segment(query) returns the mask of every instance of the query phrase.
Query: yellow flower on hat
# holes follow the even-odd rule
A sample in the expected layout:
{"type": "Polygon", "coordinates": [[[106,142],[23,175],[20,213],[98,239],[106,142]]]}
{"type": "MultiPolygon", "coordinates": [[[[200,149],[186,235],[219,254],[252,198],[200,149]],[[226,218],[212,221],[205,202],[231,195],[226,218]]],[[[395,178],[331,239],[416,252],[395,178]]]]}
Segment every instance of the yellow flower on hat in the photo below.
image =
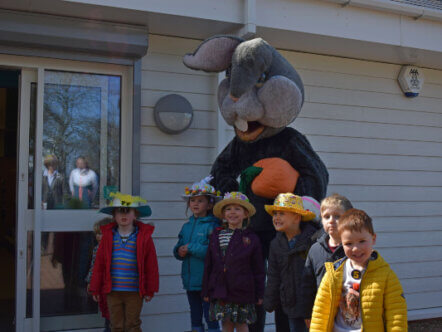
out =
{"type": "MultiPolygon", "coordinates": [[[[113,192],[108,196],[115,198],[116,198],[120,201],[122,205],[127,206],[131,206],[137,203],[146,203],[148,202],[144,199],[138,196],[134,196],[127,194],[123,194],[119,192],[113,192]]],[[[111,204],[111,206],[113,202],[112,200],[111,204]]]]}
{"type": "Polygon", "coordinates": [[[300,214],[302,218],[302,221],[309,221],[315,218],[315,213],[311,211],[304,209],[303,202],[301,197],[292,193],[280,193],[276,198],[273,205],[265,205],[265,210],[271,215],[273,215],[274,211],[286,211],[294,213],[300,214]]]}

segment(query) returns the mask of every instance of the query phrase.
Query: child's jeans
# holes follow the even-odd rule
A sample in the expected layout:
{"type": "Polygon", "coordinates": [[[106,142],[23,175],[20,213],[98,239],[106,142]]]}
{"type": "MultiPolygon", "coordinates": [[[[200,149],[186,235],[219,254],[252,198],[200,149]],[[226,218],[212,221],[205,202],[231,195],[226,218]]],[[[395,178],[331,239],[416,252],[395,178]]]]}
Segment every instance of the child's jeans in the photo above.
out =
{"type": "Polygon", "coordinates": [[[293,318],[295,319],[289,318],[289,320],[290,332],[306,332],[308,331],[303,318],[293,318]]]}
{"type": "Polygon", "coordinates": [[[203,315],[208,326],[208,332],[216,332],[220,331],[218,321],[209,321],[209,303],[202,300],[201,291],[187,291],[188,302],[190,306],[191,318],[192,331],[203,332],[204,328],[202,319],[203,315]]]}
{"type": "Polygon", "coordinates": [[[140,316],[143,303],[143,299],[138,292],[122,291],[113,291],[107,295],[107,302],[110,315],[111,328],[112,332],[128,331],[135,332],[141,332],[141,323],[140,316]]]}

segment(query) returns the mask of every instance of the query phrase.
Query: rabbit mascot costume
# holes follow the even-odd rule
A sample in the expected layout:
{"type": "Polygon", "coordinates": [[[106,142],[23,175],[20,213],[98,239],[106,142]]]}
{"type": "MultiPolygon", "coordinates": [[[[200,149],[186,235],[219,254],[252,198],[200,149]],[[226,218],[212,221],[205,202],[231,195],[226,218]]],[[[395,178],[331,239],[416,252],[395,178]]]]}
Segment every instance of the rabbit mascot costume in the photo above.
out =
{"type": "MultiPolygon", "coordinates": [[[[275,234],[271,217],[264,211],[264,205],[272,203],[277,194],[284,192],[292,192],[300,196],[310,196],[320,201],[325,197],[328,183],[328,173],[325,166],[304,135],[292,128],[287,126],[294,121],[300,111],[304,101],[304,88],[301,78],[289,62],[277,51],[260,37],[246,41],[234,36],[215,36],[206,40],[191,54],[186,54],[182,60],[188,68],[210,72],[226,72],[226,78],[219,84],[217,96],[220,110],[225,121],[235,129],[235,136],[216,159],[211,171],[213,178],[211,184],[222,192],[227,192],[241,190],[247,195],[257,211],[251,219],[250,227],[260,238],[264,256],[268,256],[269,245],[275,234]],[[241,184],[236,180],[241,175],[241,184]]],[[[263,331],[262,323],[250,328],[250,331],[263,331]]]]}

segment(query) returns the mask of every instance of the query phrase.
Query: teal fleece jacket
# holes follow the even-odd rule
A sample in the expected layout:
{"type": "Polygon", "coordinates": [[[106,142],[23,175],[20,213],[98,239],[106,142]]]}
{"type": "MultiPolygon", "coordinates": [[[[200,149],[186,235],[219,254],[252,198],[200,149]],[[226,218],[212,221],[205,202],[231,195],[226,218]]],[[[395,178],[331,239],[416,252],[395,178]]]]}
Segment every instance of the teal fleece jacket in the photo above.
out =
{"type": "Polygon", "coordinates": [[[182,261],[181,275],[184,289],[191,291],[200,291],[202,288],[202,280],[204,272],[204,262],[209,242],[209,238],[215,227],[219,226],[219,220],[211,214],[205,217],[197,218],[193,216],[190,217],[188,222],[183,225],[178,237],[178,241],[173,250],[174,255],[177,259],[182,261]],[[178,249],[180,246],[188,244],[188,254],[183,258],[178,255],[178,249]]]}

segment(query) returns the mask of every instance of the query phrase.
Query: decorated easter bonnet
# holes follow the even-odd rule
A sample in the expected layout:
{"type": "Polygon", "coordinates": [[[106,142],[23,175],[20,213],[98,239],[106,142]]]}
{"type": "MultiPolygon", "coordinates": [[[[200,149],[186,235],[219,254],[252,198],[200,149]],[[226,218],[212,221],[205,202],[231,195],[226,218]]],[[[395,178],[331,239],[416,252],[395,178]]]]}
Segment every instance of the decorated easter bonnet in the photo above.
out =
{"type": "Polygon", "coordinates": [[[128,208],[133,208],[139,212],[139,217],[149,217],[152,213],[151,209],[149,205],[141,205],[147,203],[146,200],[138,196],[132,196],[128,194],[123,194],[119,192],[113,192],[108,195],[112,200],[109,206],[102,208],[99,212],[107,214],[112,215],[115,208],[119,208],[123,207],[128,208]]]}
{"type": "Polygon", "coordinates": [[[223,219],[223,215],[222,212],[224,207],[231,204],[236,204],[241,206],[249,212],[249,217],[253,216],[256,211],[255,207],[251,204],[247,196],[240,192],[229,192],[224,195],[222,200],[215,204],[213,211],[214,215],[219,219],[223,219]]]}
{"type": "Polygon", "coordinates": [[[207,177],[198,182],[196,182],[189,188],[190,187],[185,187],[185,192],[183,196],[181,197],[185,200],[193,196],[203,196],[201,195],[213,197],[215,201],[221,199],[221,194],[218,190],[217,192],[214,187],[209,184],[209,182],[214,178],[211,176],[207,176],[207,177]]]}
{"type": "Polygon", "coordinates": [[[302,218],[301,221],[309,221],[315,218],[315,213],[304,208],[303,201],[301,197],[293,194],[294,193],[280,193],[276,198],[273,205],[265,205],[265,210],[271,215],[273,215],[274,211],[285,211],[300,214],[302,218]]]}
{"type": "Polygon", "coordinates": [[[321,220],[320,207],[320,203],[315,199],[309,196],[302,196],[302,200],[304,209],[311,212],[315,213],[315,217],[312,219],[314,222],[318,222],[321,220]]]}

